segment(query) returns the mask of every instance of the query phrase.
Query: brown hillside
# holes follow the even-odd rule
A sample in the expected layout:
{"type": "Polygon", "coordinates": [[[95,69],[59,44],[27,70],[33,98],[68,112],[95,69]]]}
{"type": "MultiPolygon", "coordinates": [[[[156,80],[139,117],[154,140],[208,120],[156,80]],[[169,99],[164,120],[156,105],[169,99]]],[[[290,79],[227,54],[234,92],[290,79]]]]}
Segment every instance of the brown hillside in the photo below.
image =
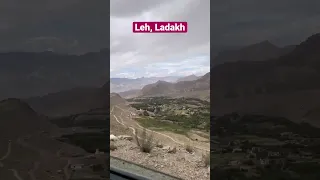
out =
{"type": "Polygon", "coordinates": [[[225,113],[229,113],[235,111],[241,111],[269,115],[277,115],[300,121],[305,114],[311,110],[320,107],[320,103],[316,103],[316,95],[320,88],[320,34],[315,34],[297,46],[291,53],[272,60],[252,62],[248,61],[228,63],[222,64],[217,66],[212,69],[212,95],[215,100],[212,105],[216,114],[225,113]]]}
{"type": "Polygon", "coordinates": [[[167,95],[176,93],[180,93],[198,91],[210,90],[210,73],[208,73],[194,81],[182,81],[175,83],[171,83],[163,81],[158,81],[157,83],[151,84],[148,85],[143,88],[140,93],[141,96],[146,96],[163,95],[167,95]]]}
{"type": "Polygon", "coordinates": [[[130,90],[117,93],[122,97],[125,98],[132,98],[137,97],[140,91],[140,89],[134,89],[130,90]]]}
{"type": "Polygon", "coordinates": [[[88,111],[92,109],[105,108],[107,109],[109,107],[108,102],[108,90],[104,87],[102,88],[76,88],[64,91],[49,94],[45,96],[40,97],[36,97],[27,99],[27,101],[33,109],[42,114],[49,116],[66,116],[71,114],[75,114],[88,111]]]}
{"type": "Polygon", "coordinates": [[[200,77],[196,77],[198,76],[191,74],[193,75],[186,76],[178,79],[177,82],[184,81],[193,81],[198,79],[200,77]]]}
{"type": "Polygon", "coordinates": [[[25,135],[31,133],[41,130],[47,130],[56,127],[48,122],[44,117],[40,116],[26,103],[18,99],[7,99],[0,102],[0,128],[1,126],[0,137],[3,139],[12,139],[20,137],[21,135],[25,135]]]}
{"type": "Polygon", "coordinates": [[[111,93],[110,96],[110,105],[113,106],[121,104],[125,104],[126,102],[126,100],[122,98],[119,94],[115,93],[111,93]]]}
{"type": "Polygon", "coordinates": [[[290,52],[294,49],[294,46],[287,46],[283,48],[280,48],[274,45],[268,41],[264,41],[259,43],[250,45],[240,49],[236,50],[229,50],[220,52],[214,59],[212,63],[215,65],[221,64],[229,62],[246,61],[263,61],[275,58],[277,58],[290,52]]]}

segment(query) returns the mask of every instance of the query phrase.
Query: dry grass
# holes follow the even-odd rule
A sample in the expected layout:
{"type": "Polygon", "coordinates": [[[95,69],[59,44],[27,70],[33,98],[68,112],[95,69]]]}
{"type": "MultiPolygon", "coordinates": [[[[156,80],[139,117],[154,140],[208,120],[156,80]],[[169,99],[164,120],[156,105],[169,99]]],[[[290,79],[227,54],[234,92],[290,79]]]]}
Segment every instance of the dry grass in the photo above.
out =
{"type": "Polygon", "coordinates": [[[146,129],[143,129],[143,131],[140,137],[137,135],[139,134],[137,129],[134,131],[136,132],[134,136],[138,146],[139,146],[141,152],[150,153],[154,147],[155,144],[158,144],[156,143],[154,143],[154,139],[152,135],[151,134],[149,135],[147,134],[146,129]]]}
{"type": "Polygon", "coordinates": [[[188,153],[192,153],[194,150],[192,146],[190,145],[186,145],[185,148],[188,153]]]}
{"type": "Polygon", "coordinates": [[[205,166],[206,167],[210,166],[210,153],[205,153],[207,154],[202,154],[202,160],[205,166]]]}

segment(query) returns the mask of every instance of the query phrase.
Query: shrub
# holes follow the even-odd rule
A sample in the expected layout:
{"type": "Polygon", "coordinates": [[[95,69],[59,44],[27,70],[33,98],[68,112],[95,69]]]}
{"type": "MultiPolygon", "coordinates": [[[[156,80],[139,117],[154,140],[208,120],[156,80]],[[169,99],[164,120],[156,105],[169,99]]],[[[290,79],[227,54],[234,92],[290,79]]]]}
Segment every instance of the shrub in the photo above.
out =
{"type": "Polygon", "coordinates": [[[185,148],[187,152],[192,153],[193,151],[193,147],[189,145],[185,145],[187,146],[185,148]]]}
{"type": "Polygon", "coordinates": [[[152,134],[148,135],[145,128],[144,128],[140,138],[138,135],[138,132],[136,128],[135,132],[136,132],[134,136],[138,146],[140,148],[141,152],[150,153],[153,148],[154,148],[154,144],[156,144],[152,141],[154,141],[152,134]]]}
{"type": "Polygon", "coordinates": [[[143,115],[145,116],[149,116],[149,113],[145,110],[144,112],[143,110],[143,115]]]}
{"type": "Polygon", "coordinates": [[[113,151],[117,149],[117,146],[113,143],[111,143],[110,146],[110,150],[113,151]]]}
{"type": "Polygon", "coordinates": [[[206,167],[210,166],[210,153],[205,153],[207,154],[202,154],[202,160],[203,162],[206,167]]]}

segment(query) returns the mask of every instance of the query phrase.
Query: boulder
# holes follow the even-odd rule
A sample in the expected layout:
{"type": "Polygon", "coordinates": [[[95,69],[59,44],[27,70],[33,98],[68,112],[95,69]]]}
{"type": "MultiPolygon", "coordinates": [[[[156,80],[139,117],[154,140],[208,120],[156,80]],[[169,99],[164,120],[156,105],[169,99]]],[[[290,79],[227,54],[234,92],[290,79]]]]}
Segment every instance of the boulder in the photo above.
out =
{"type": "Polygon", "coordinates": [[[114,135],[112,133],[110,136],[110,141],[117,141],[118,139],[119,138],[114,135]]]}
{"type": "Polygon", "coordinates": [[[121,135],[117,137],[122,140],[129,140],[129,141],[133,140],[133,137],[128,135],[121,135]]]}

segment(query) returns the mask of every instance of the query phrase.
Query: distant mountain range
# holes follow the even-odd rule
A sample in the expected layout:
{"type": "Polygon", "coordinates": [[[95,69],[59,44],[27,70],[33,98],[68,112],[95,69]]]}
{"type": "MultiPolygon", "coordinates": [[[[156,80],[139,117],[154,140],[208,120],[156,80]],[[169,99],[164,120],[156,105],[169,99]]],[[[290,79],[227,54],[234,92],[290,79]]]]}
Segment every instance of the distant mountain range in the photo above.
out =
{"type": "Polygon", "coordinates": [[[106,111],[109,107],[109,86],[108,81],[103,87],[95,88],[89,88],[91,87],[83,88],[75,88],[67,90],[60,91],[55,93],[51,93],[44,96],[33,97],[24,99],[35,111],[41,114],[52,117],[56,117],[67,116],[71,115],[85,112],[96,109],[105,109],[106,111]]]}
{"type": "Polygon", "coordinates": [[[134,89],[130,90],[117,93],[122,97],[125,98],[133,98],[139,96],[139,91],[140,93],[141,89],[134,89]]]}
{"type": "Polygon", "coordinates": [[[205,76],[200,77],[195,80],[187,81],[179,81],[174,83],[170,82],[162,81],[158,81],[155,83],[144,86],[139,93],[139,96],[146,96],[167,95],[179,95],[187,93],[197,92],[204,91],[208,91],[207,95],[209,96],[210,84],[210,72],[203,75],[205,76]]]}
{"type": "Polygon", "coordinates": [[[184,81],[193,81],[198,79],[199,77],[193,74],[192,75],[186,76],[178,79],[177,82],[184,81]]]}
{"type": "Polygon", "coordinates": [[[248,61],[263,61],[274,58],[277,58],[288,53],[292,51],[295,47],[294,45],[281,48],[274,45],[268,41],[264,41],[259,43],[258,43],[237,49],[221,51],[214,59],[211,63],[211,65],[217,65],[222,64],[227,62],[248,61]]]}
{"type": "Polygon", "coordinates": [[[162,81],[175,82],[181,77],[172,76],[168,76],[166,77],[145,77],[133,79],[127,78],[110,78],[110,92],[121,92],[130,90],[135,89],[140,89],[144,87],[146,85],[157,82],[157,81],[161,80],[162,81]]]}
{"type": "Polygon", "coordinates": [[[50,52],[42,52],[38,53],[34,52],[18,52],[0,53],[0,81],[1,85],[0,92],[0,100],[3,99],[12,97],[19,98],[25,98],[33,96],[39,96],[64,90],[71,89],[77,87],[101,87],[109,77],[108,69],[110,63],[109,59],[110,59],[107,49],[103,49],[99,52],[94,52],[81,55],[67,55],[50,52]]]}
{"type": "Polygon", "coordinates": [[[317,34],[310,37],[299,45],[295,46],[293,50],[288,53],[277,58],[273,58],[262,61],[243,61],[224,63],[211,69],[212,75],[212,83],[215,90],[213,93],[221,97],[220,92],[224,92],[235,91],[241,96],[245,94],[254,94],[261,91],[264,93],[275,93],[309,89],[320,88],[320,34],[317,34]],[[222,91],[218,91],[218,88],[222,88],[222,91]]]}
{"type": "Polygon", "coordinates": [[[227,53],[225,51],[223,59],[221,55],[212,60],[212,63],[224,62],[211,68],[211,81],[212,85],[211,94],[215,100],[212,104],[213,113],[220,114],[235,112],[239,112],[254,113],[286,117],[292,120],[301,121],[306,121],[311,123],[320,125],[320,121],[311,115],[307,112],[313,112],[320,107],[320,90],[320,33],[311,36],[298,45],[279,49],[268,42],[265,42],[227,53]]]}
{"type": "Polygon", "coordinates": [[[198,77],[194,75],[191,75],[179,78],[174,82],[170,82],[159,80],[157,82],[145,85],[140,89],[134,89],[126,91],[120,92],[118,93],[121,97],[126,98],[140,97],[151,96],[159,96],[188,97],[192,97],[204,99],[209,101],[210,93],[210,72],[202,76],[198,77]]]}

